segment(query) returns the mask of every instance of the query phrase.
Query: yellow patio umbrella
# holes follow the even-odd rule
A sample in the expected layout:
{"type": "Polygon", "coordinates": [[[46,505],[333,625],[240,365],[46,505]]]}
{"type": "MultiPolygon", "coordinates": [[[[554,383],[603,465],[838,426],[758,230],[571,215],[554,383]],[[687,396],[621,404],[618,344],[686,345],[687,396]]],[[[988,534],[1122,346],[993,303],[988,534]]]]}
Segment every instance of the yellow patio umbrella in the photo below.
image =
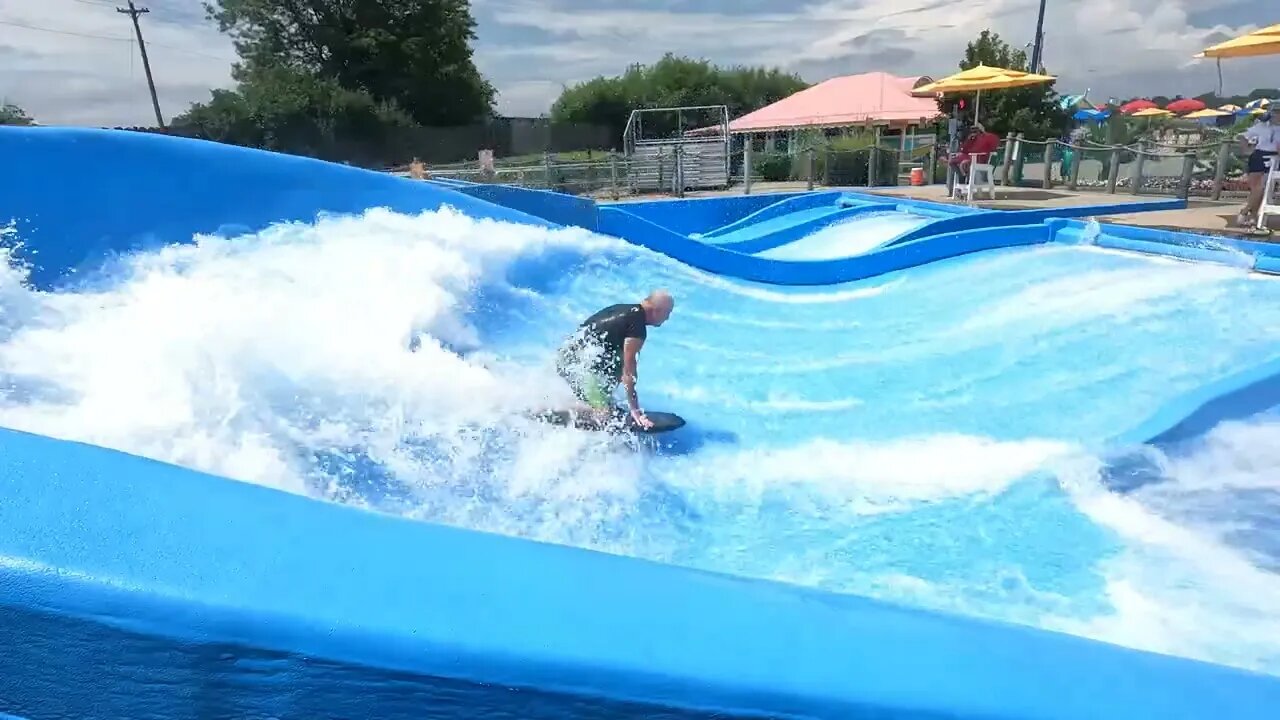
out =
{"type": "Polygon", "coordinates": [[[1210,117],[1220,117],[1229,115],[1232,113],[1217,109],[1207,108],[1189,113],[1183,116],[1184,119],[1198,119],[1210,117]]]}
{"type": "Polygon", "coordinates": [[[1174,114],[1167,110],[1160,108],[1147,108],[1130,113],[1130,117],[1153,117],[1168,116],[1174,114]]]}
{"type": "Polygon", "coordinates": [[[982,91],[1015,88],[1045,83],[1054,81],[1057,77],[1016,70],[989,66],[980,63],[974,67],[919,87],[912,91],[916,94],[952,94],[970,92],[977,92],[974,111],[974,119],[978,118],[982,91]]]}
{"type": "Polygon", "coordinates": [[[1194,57],[1232,58],[1280,54],[1280,24],[1276,24],[1212,46],[1195,55],[1194,57]]]}

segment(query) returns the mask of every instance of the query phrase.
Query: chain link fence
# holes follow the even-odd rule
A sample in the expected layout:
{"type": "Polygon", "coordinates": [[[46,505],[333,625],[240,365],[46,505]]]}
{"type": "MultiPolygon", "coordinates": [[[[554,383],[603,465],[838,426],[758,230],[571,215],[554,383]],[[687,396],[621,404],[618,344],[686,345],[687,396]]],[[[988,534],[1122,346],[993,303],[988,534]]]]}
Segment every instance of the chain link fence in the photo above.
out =
{"type": "Polygon", "coordinates": [[[561,154],[604,153],[621,148],[621,136],[608,126],[602,125],[552,122],[544,118],[495,118],[488,122],[448,127],[379,127],[360,134],[342,133],[311,123],[301,123],[297,127],[209,129],[191,125],[176,125],[163,128],[145,127],[121,127],[116,129],[181,136],[289,153],[378,170],[405,171],[415,160],[428,166],[475,165],[482,150],[491,151],[496,158],[511,158],[513,162],[534,163],[543,153],[561,154]]]}
{"type": "Polygon", "coordinates": [[[1030,141],[1013,134],[989,160],[995,169],[995,184],[1010,187],[1062,188],[1072,191],[1095,191],[1100,193],[1219,199],[1247,196],[1248,190],[1244,174],[1246,160],[1234,140],[1226,136],[1195,143],[1175,144],[1143,139],[1122,145],[1103,145],[1086,141],[1068,142],[1060,140],[1030,141]]]}
{"type": "MultiPolygon", "coordinates": [[[[749,193],[760,184],[782,189],[935,185],[949,182],[946,148],[930,142],[904,149],[890,136],[881,144],[851,149],[799,144],[773,151],[749,150],[739,141],[730,153],[728,182],[703,186],[682,177],[679,153],[665,153],[653,158],[627,158],[618,153],[545,154],[533,162],[495,162],[495,172],[486,175],[476,164],[435,168],[439,176],[513,184],[597,197],[620,198],[643,195],[682,196],[689,192],[705,191],[749,193]],[[660,188],[639,191],[633,178],[657,173],[660,188]]],[[[1166,197],[1235,200],[1248,194],[1244,172],[1246,159],[1233,139],[1223,138],[1200,143],[1177,145],[1144,140],[1125,145],[1101,145],[1054,140],[1034,141],[1010,135],[990,158],[995,186],[1166,197]]]]}
{"type": "MultiPolygon", "coordinates": [[[[748,192],[763,183],[786,187],[880,187],[911,184],[928,185],[948,182],[945,144],[930,135],[873,137],[870,132],[833,139],[814,136],[782,137],[766,146],[733,135],[729,143],[727,183],[723,169],[711,185],[699,176],[696,147],[675,148],[643,157],[621,153],[622,139],[606,126],[556,123],[543,118],[499,118],[490,122],[460,127],[395,129],[375,138],[330,138],[300,154],[406,175],[501,183],[599,198],[619,199],[640,196],[682,196],[691,191],[748,192]],[[491,161],[481,162],[482,150],[491,152],[491,161]]],[[[1219,200],[1246,196],[1245,157],[1226,134],[1183,145],[1143,138],[1124,145],[1103,145],[1086,140],[1028,140],[1016,134],[1006,137],[991,158],[995,185],[1219,200]]],[[[230,142],[225,139],[205,137],[198,128],[122,128],[230,142]]],[[[288,138],[276,138],[267,149],[288,145],[288,138]]]]}
{"type": "Polygon", "coordinates": [[[945,181],[945,168],[931,143],[910,149],[878,145],[851,149],[794,145],[783,151],[751,151],[738,139],[728,154],[728,173],[706,173],[697,148],[677,147],[641,157],[628,157],[618,152],[545,153],[535,157],[495,158],[490,167],[477,161],[403,169],[400,174],[420,177],[498,183],[607,199],[647,196],[684,196],[691,192],[748,192],[762,183],[800,187],[886,187],[915,182],[921,184],[945,181]]]}

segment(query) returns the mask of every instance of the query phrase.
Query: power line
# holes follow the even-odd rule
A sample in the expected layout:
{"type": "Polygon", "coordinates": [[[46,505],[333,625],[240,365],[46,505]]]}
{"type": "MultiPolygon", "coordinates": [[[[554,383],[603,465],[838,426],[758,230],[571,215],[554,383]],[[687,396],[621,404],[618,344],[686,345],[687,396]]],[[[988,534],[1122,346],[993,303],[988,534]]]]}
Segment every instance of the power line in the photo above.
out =
{"type": "Polygon", "coordinates": [[[71,36],[98,39],[116,41],[130,42],[131,38],[123,37],[117,37],[63,30],[41,27],[13,21],[0,20],[0,25],[10,26],[50,33],[71,36]]]}
{"type": "Polygon", "coordinates": [[[138,18],[142,14],[149,13],[149,8],[137,9],[132,0],[128,0],[128,9],[116,7],[117,12],[130,15],[140,50],[158,127],[163,128],[165,127],[159,104],[156,90],[148,57],[138,18]]]}
{"type": "MultiPolygon", "coordinates": [[[[0,20],[0,25],[16,27],[40,32],[117,42],[132,42],[135,38],[125,37],[120,37],[43,27],[12,21],[0,20]]],[[[196,51],[185,48],[158,43],[150,41],[149,46],[155,48],[163,48],[187,55],[204,57],[231,62],[235,62],[236,59],[225,55],[218,55],[196,51]]],[[[97,4],[90,3],[86,0],[81,0],[87,4],[97,4]]]]}

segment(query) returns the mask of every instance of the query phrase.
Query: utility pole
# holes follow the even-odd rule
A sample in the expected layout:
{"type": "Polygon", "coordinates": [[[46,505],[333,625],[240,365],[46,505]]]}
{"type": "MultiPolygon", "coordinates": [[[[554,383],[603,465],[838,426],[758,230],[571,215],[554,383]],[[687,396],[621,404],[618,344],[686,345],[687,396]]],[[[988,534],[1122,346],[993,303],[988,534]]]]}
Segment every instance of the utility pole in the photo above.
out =
{"type": "Polygon", "coordinates": [[[1038,17],[1034,40],[1034,44],[1030,64],[1029,71],[1033,73],[1040,73],[1041,58],[1043,42],[1043,26],[1047,0],[1040,0],[1038,17]]]}
{"type": "Polygon", "coordinates": [[[140,50],[157,124],[161,128],[165,127],[159,104],[146,49],[139,23],[139,15],[149,12],[149,8],[139,9],[135,7],[133,0],[128,0],[128,9],[117,7],[117,12],[129,15],[134,27],[140,50]]]}

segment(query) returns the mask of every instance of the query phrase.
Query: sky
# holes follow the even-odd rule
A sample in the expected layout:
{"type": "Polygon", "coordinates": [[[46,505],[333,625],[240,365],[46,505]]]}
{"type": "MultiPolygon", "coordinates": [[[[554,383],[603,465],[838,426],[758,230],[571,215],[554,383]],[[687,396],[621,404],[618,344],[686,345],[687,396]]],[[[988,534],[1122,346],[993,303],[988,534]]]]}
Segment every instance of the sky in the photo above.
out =
{"type": "MultiPolygon", "coordinates": [[[[498,111],[505,115],[534,116],[545,112],[564,86],[599,75],[615,75],[634,62],[655,62],[665,51],[700,58],[722,65],[746,64],[783,67],[814,83],[838,75],[881,70],[904,76],[927,75],[937,78],[956,71],[966,43],[988,27],[1012,45],[1029,45],[1033,38],[1039,0],[728,0],[471,0],[478,27],[474,61],[499,90],[498,111]]],[[[1217,65],[1190,57],[1207,45],[1280,21],[1278,0],[1047,0],[1044,65],[1059,78],[1058,92],[1073,95],[1089,90],[1091,100],[1146,95],[1193,95],[1218,89],[1217,65]]],[[[18,103],[42,123],[53,125],[155,125],[154,115],[131,22],[111,0],[0,0],[0,101],[18,103]]],[[[155,0],[141,22],[165,120],[208,98],[211,88],[232,86],[228,70],[235,56],[231,43],[205,16],[200,0],[155,0]]],[[[1223,90],[1227,94],[1280,85],[1280,56],[1222,61],[1223,90]]]]}

